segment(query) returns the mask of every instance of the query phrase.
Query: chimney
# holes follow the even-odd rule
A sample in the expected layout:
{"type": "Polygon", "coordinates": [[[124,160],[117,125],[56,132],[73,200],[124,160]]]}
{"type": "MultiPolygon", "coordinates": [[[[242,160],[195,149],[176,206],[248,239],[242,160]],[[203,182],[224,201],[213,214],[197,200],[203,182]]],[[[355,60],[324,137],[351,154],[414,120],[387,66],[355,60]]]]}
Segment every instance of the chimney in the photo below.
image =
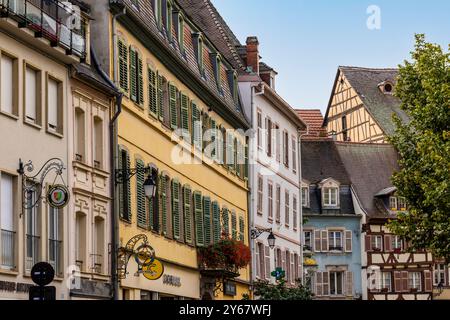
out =
{"type": "Polygon", "coordinates": [[[247,55],[246,60],[247,67],[251,67],[252,71],[257,74],[259,74],[259,42],[256,36],[251,36],[247,38],[246,43],[246,51],[247,55]]]}

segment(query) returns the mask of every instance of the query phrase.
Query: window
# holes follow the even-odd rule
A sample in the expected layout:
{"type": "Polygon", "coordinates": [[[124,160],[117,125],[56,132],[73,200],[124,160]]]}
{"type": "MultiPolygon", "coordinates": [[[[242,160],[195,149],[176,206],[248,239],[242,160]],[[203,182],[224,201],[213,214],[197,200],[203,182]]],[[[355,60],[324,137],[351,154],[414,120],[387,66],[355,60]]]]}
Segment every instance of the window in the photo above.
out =
{"type": "Polygon", "coordinates": [[[75,134],[76,138],[75,145],[75,160],[78,161],[85,161],[85,143],[86,139],[85,136],[86,132],[85,123],[85,112],[80,108],[76,108],[75,111],[75,134]]]}
{"type": "Polygon", "coordinates": [[[104,273],[104,262],[103,264],[105,253],[105,241],[106,243],[105,234],[105,220],[101,217],[97,216],[94,220],[94,244],[93,265],[93,269],[95,273],[102,274],[104,273]]]}
{"type": "Polygon", "coordinates": [[[297,205],[297,198],[294,194],[293,199],[293,229],[296,230],[297,230],[298,226],[297,205]]]}
{"type": "Polygon", "coordinates": [[[283,136],[283,141],[284,159],[284,163],[287,168],[289,168],[289,136],[287,131],[284,131],[283,136]]]}
{"type": "MultiPolygon", "coordinates": [[[[119,39],[118,42],[118,65],[119,63],[118,70],[118,79],[120,88],[126,92],[127,90],[128,92],[128,50],[127,45],[123,39],[119,39]]],[[[153,1],[159,2],[159,0],[155,0],[153,1]]]]}
{"type": "Polygon", "coordinates": [[[258,178],[258,193],[257,198],[257,213],[260,215],[262,215],[263,211],[263,177],[259,175],[258,178]]]}
{"type": "Polygon", "coordinates": [[[218,54],[216,58],[215,71],[215,75],[218,89],[220,94],[223,94],[222,85],[222,79],[221,74],[222,64],[221,59],[219,55],[218,54]]]}
{"type": "Polygon", "coordinates": [[[292,277],[291,273],[291,269],[290,267],[291,263],[290,258],[290,253],[287,249],[284,254],[285,254],[285,279],[287,283],[290,283],[291,281],[291,277],[292,277]]]}
{"type": "MultiPolygon", "coordinates": [[[[118,184],[119,198],[119,208],[120,218],[126,221],[131,222],[131,198],[130,181],[125,178],[123,183],[118,184]]],[[[121,170],[121,172],[127,172],[130,168],[130,158],[128,152],[125,150],[121,149],[119,153],[119,167],[121,170]]]]}
{"type": "Polygon", "coordinates": [[[290,221],[290,195],[288,190],[286,190],[285,193],[285,224],[288,228],[289,227],[290,221]]]}
{"type": "Polygon", "coordinates": [[[170,120],[170,127],[175,130],[178,128],[178,92],[177,88],[173,83],[169,83],[169,100],[170,120]]]}
{"type": "Polygon", "coordinates": [[[11,57],[1,52],[0,59],[0,70],[1,74],[0,79],[0,111],[13,115],[18,116],[17,90],[18,70],[18,64],[17,59],[11,57]]]}
{"type": "Polygon", "coordinates": [[[270,118],[266,118],[266,152],[268,157],[271,157],[272,155],[272,122],[270,118]]]}
{"type": "Polygon", "coordinates": [[[274,264],[275,268],[282,268],[282,264],[281,251],[279,248],[276,248],[274,254],[274,264]]]}
{"type": "Polygon", "coordinates": [[[140,105],[144,104],[143,83],[143,64],[141,56],[135,48],[131,47],[129,51],[130,57],[130,99],[140,105]]]}
{"type": "Polygon", "coordinates": [[[275,127],[275,136],[276,154],[276,161],[279,162],[280,162],[281,154],[281,150],[280,152],[281,146],[281,134],[280,129],[278,124],[276,124],[275,127]]]}
{"type": "Polygon", "coordinates": [[[48,206],[48,260],[53,267],[55,271],[55,275],[61,276],[63,272],[63,267],[62,265],[63,261],[62,230],[63,226],[62,215],[61,210],[48,206]]]}
{"type": "Polygon", "coordinates": [[[403,197],[398,197],[398,210],[403,211],[405,211],[407,207],[406,203],[406,199],[403,197]]]}
{"type": "Polygon", "coordinates": [[[381,276],[380,280],[381,290],[384,291],[391,292],[392,290],[392,279],[391,272],[381,272],[381,276]]]}
{"type": "Polygon", "coordinates": [[[39,207],[34,205],[38,199],[36,197],[36,191],[32,190],[33,191],[27,191],[25,200],[29,209],[26,210],[26,264],[25,268],[28,273],[31,269],[40,259],[40,216],[39,207]]]}
{"type": "Polygon", "coordinates": [[[178,29],[177,31],[179,48],[182,55],[186,54],[185,53],[184,44],[184,19],[180,14],[179,18],[178,29]]]}
{"type": "Polygon", "coordinates": [[[261,279],[265,278],[265,249],[263,244],[262,243],[258,243],[257,246],[258,260],[257,258],[258,263],[257,270],[257,274],[261,279]]]}
{"type": "Polygon", "coordinates": [[[312,231],[308,230],[305,230],[304,233],[304,250],[307,251],[312,251],[313,239],[313,235],[312,231]]]}
{"type": "Polygon", "coordinates": [[[169,41],[172,41],[172,4],[170,1],[166,0],[166,4],[165,23],[165,27],[169,41]]]}
{"type": "Polygon", "coordinates": [[[338,188],[334,187],[327,187],[323,189],[323,202],[324,206],[337,206],[338,204],[338,188]]]}
{"type": "MultiPolygon", "coordinates": [[[[211,217],[211,201],[210,197],[203,197],[203,209],[204,229],[204,233],[205,245],[207,246],[211,244],[213,240],[211,226],[212,222],[211,217]]],[[[236,239],[237,230],[236,227],[236,216],[234,212],[232,214],[232,239],[236,239]]]]}
{"type": "Polygon", "coordinates": [[[410,290],[414,290],[421,291],[421,273],[419,272],[409,272],[408,275],[408,287],[410,290]]]}
{"type": "Polygon", "coordinates": [[[0,268],[9,269],[15,269],[15,242],[14,219],[14,187],[15,179],[13,176],[0,172],[0,232],[1,230],[0,247],[1,252],[0,259],[0,268]]]}
{"type": "Polygon", "coordinates": [[[161,28],[162,24],[161,23],[162,18],[161,9],[161,1],[163,0],[153,0],[153,9],[155,18],[158,28],[161,28]]]}
{"type": "Polygon", "coordinates": [[[281,215],[281,188],[279,184],[277,184],[276,187],[276,222],[279,223],[280,223],[281,215]]]}
{"type": "Polygon", "coordinates": [[[392,196],[392,197],[389,198],[390,209],[393,211],[397,211],[397,197],[392,196]]]}
{"type": "Polygon", "coordinates": [[[446,284],[445,278],[446,269],[445,264],[436,264],[435,263],[433,272],[434,274],[434,285],[437,286],[441,284],[442,286],[446,284]]]}
{"type": "Polygon", "coordinates": [[[398,251],[402,250],[402,241],[400,237],[395,235],[393,235],[392,237],[391,235],[392,243],[392,248],[394,251],[398,251]]]}
{"type": "Polygon", "coordinates": [[[348,133],[347,124],[347,120],[346,116],[343,116],[341,120],[342,120],[342,127],[343,141],[347,141],[348,139],[348,133]]]}
{"type": "Polygon", "coordinates": [[[63,126],[62,128],[63,120],[63,103],[62,82],[53,78],[49,76],[47,80],[47,115],[48,131],[63,134],[63,126]]]}
{"type": "Polygon", "coordinates": [[[328,231],[329,241],[329,250],[332,251],[341,251],[343,250],[342,239],[342,231],[328,231]]]}
{"type": "Polygon", "coordinates": [[[95,116],[94,119],[93,141],[94,161],[94,167],[100,169],[103,167],[103,145],[104,147],[103,138],[103,120],[99,117],[95,116]]]}
{"type": "Polygon", "coordinates": [[[344,279],[344,272],[331,272],[329,273],[330,279],[330,295],[343,295],[344,279]]]}
{"type": "Polygon", "coordinates": [[[196,51],[198,65],[201,76],[204,76],[204,72],[203,53],[203,41],[199,34],[198,39],[197,53],[196,51]]]}
{"type": "Polygon", "coordinates": [[[294,173],[298,172],[297,171],[297,157],[296,144],[296,140],[293,136],[292,139],[292,168],[294,173]]]}
{"type": "Polygon", "coordinates": [[[302,206],[304,207],[308,207],[309,205],[309,188],[307,187],[302,187],[302,206]]]}
{"type": "Polygon", "coordinates": [[[371,246],[372,250],[377,251],[381,251],[383,247],[382,244],[382,236],[380,235],[372,235],[371,238],[371,246]]]}
{"type": "Polygon", "coordinates": [[[86,215],[81,212],[76,212],[76,229],[75,233],[76,243],[76,263],[78,267],[79,267],[81,271],[86,271],[88,267],[86,264],[86,235],[87,237],[86,228],[86,215]]]}
{"type": "Polygon", "coordinates": [[[262,149],[262,115],[260,110],[258,110],[257,113],[257,141],[258,149],[262,149]]]}
{"type": "Polygon", "coordinates": [[[41,123],[41,72],[36,69],[32,68],[31,66],[25,65],[24,93],[25,109],[25,121],[38,125],[42,124],[41,123]]]}
{"type": "Polygon", "coordinates": [[[268,181],[268,219],[271,220],[273,219],[273,185],[271,181],[268,181]]]}

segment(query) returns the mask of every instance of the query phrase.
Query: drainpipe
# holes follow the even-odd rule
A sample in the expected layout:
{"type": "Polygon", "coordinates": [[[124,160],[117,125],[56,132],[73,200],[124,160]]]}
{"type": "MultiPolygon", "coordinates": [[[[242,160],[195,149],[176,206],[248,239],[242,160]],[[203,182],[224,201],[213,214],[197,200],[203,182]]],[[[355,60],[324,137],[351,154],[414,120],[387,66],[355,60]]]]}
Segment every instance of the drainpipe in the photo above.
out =
{"type": "Polygon", "coordinates": [[[302,192],[302,165],[301,161],[302,145],[301,140],[302,142],[302,137],[309,134],[309,127],[307,124],[307,129],[306,133],[302,134],[301,135],[301,130],[298,130],[298,153],[299,175],[299,192],[300,220],[300,237],[299,235],[300,241],[300,255],[302,268],[301,269],[301,285],[305,284],[304,262],[304,258],[303,235],[303,208],[302,201],[303,203],[302,192]]]}

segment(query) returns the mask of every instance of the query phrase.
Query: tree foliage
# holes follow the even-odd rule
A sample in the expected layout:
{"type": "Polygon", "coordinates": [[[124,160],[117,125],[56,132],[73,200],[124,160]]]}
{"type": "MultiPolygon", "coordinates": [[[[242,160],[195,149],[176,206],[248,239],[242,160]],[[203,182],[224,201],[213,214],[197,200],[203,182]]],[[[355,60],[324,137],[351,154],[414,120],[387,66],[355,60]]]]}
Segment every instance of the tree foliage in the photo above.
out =
{"type": "Polygon", "coordinates": [[[272,284],[267,281],[257,280],[254,284],[254,295],[260,300],[312,300],[312,293],[307,287],[303,286],[297,281],[296,285],[291,287],[286,287],[286,282],[284,278],[281,278],[276,284],[272,284]]]}
{"type": "Polygon", "coordinates": [[[399,214],[397,219],[390,222],[390,229],[410,242],[413,249],[421,249],[425,248],[432,251],[435,256],[450,259],[450,54],[443,51],[439,45],[427,43],[424,35],[416,35],[416,43],[411,62],[405,61],[403,65],[399,66],[399,76],[395,91],[396,96],[401,100],[401,107],[410,117],[410,123],[402,123],[398,117],[393,117],[397,128],[395,134],[388,139],[398,150],[400,158],[400,171],[393,175],[392,182],[397,187],[399,195],[405,197],[408,203],[408,211],[399,214]]]}

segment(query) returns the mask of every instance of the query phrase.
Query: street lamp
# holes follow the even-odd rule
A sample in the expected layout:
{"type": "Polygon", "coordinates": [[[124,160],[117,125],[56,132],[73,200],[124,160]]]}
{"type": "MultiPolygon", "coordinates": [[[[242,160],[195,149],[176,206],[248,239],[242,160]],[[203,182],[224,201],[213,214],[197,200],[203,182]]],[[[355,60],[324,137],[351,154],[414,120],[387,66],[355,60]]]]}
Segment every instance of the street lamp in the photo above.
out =
{"type": "Polygon", "coordinates": [[[153,172],[147,176],[147,178],[144,183],[144,190],[146,197],[150,198],[154,198],[156,193],[157,185],[156,179],[157,177],[157,173],[156,169],[152,169],[153,172]],[[155,173],[156,171],[156,175],[155,173]]]}
{"type": "Polygon", "coordinates": [[[267,229],[263,229],[256,227],[255,228],[251,230],[251,239],[255,240],[256,239],[262,234],[268,232],[266,233],[270,233],[267,239],[270,249],[273,249],[275,246],[276,239],[271,228],[267,229]]]}
{"type": "Polygon", "coordinates": [[[156,168],[149,166],[142,168],[116,169],[116,175],[115,180],[116,184],[123,184],[128,182],[132,177],[138,173],[142,173],[148,175],[143,184],[145,196],[149,198],[154,198],[156,193],[157,185],[158,170],[156,168]]]}
{"type": "Polygon", "coordinates": [[[275,243],[276,239],[273,233],[274,232],[270,232],[270,233],[267,239],[268,241],[268,242],[270,249],[273,249],[275,247],[275,243]]]}

